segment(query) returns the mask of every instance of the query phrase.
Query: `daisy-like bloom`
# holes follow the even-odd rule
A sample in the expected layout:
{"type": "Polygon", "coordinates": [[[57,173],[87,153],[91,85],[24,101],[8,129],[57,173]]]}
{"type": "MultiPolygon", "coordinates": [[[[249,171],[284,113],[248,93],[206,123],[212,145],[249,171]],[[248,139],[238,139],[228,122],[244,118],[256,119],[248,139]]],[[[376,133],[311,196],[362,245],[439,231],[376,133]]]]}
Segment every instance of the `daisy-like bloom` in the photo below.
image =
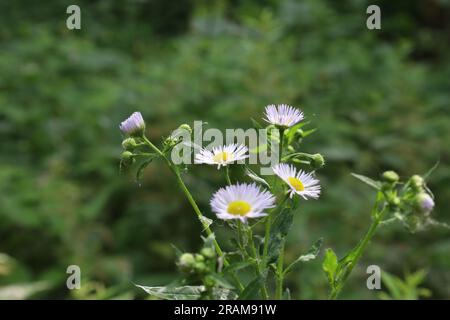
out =
{"type": "Polygon", "coordinates": [[[269,123],[279,126],[286,127],[291,127],[299,122],[304,119],[304,114],[299,110],[295,108],[285,104],[283,104],[276,106],[272,104],[265,107],[265,116],[264,120],[269,123]]]}
{"type": "Polygon", "coordinates": [[[245,146],[237,144],[228,144],[230,145],[214,147],[212,151],[207,150],[203,149],[195,155],[194,163],[199,164],[206,164],[217,165],[219,170],[220,166],[225,166],[236,161],[245,159],[250,156],[245,154],[248,152],[248,148],[245,146]]]}
{"type": "Polygon", "coordinates": [[[295,166],[286,164],[278,164],[272,168],[275,174],[288,184],[291,190],[290,193],[290,197],[292,198],[294,194],[298,194],[306,200],[309,198],[317,199],[320,194],[320,189],[319,180],[315,179],[310,173],[307,173],[302,170],[297,171],[295,166]]]}
{"type": "Polygon", "coordinates": [[[219,189],[213,196],[210,202],[213,211],[219,219],[227,220],[234,219],[239,219],[243,222],[246,222],[248,218],[256,218],[268,215],[264,211],[275,206],[275,198],[269,191],[262,189],[254,183],[250,184],[243,183],[232,185],[219,189]]]}
{"type": "Polygon", "coordinates": [[[133,114],[120,124],[119,129],[126,135],[139,135],[143,133],[145,129],[145,123],[143,118],[140,112],[134,112],[133,114]]]}

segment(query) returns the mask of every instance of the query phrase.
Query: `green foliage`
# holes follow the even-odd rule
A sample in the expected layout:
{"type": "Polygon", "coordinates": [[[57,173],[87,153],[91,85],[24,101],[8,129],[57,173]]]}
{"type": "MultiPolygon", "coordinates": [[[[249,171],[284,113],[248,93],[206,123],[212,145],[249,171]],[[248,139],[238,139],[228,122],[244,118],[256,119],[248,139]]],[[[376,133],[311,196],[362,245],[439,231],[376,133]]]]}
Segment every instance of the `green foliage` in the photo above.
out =
{"type": "Polygon", "coordinates": [[[417,271],[413,273],[406,273],[404,279],[402,279],[385,271],[382,272],[382,282],[386,287],[388,292],[383,292],[379,294],[381,299],[411,300],[416,300],[420,298],[429,298],[432,294],[430,290],[425,288],[419,287],[424,281],[427,273],[424,269],[417,271]]]}
{"type": "MultiPolygon", "coordinates": [[[[422,2],[398,1],[380,1],[383,12],[381,32],[370,32],[365,27],[365,10],[370,1],[350,1],[344,4],[324,0],[290,1],[203,1],[195,5],[190,1],[135,1],[79,1],[83,11],[82,30],[75,32],[66,30],[64,12],[70,1],[2,1],[0,5],[0,44],[0,131],[2,139],[0,158],[0,218],[1,250],[14,260],[15,267],[0,273],[0,289],[22,284],[32,285],[44,280],[48,285],[33,293],[33,297],[145,297],[140,291],[129,287],[131,282],[160,286],[172,279],[175,272],[173,243],[184,250],[195,251],[201,244],[197,235],[201,228],[192,216],[189,205],[178,196],[167,171],[156,160],[143,173],[142,186],[134,185],[135,176],[118,176],[121,137],[117,126],[132,111],[141,110],[149,123],[148,134],[153,137],[167,135],[177,125],[207,116],[210,124],[221,128],[253,125],[247,119],[260,113],[266,103],[283,102],[302,107],[317,130],[303,151],[317,150],[326,156],[327,164],[323,170],[324,195],[314,206],[305,202],[302,212],[294,217],[295,227],[286,241],[288,263],[296,260],[315,238],[325,236],[324,245],[345,253],[356,242],[370,219],[366,214],[372,190],[357,187],[348,172],[363,172],[370,176],[389,168],[401,174],[423,173],[441,158],[441,164],[427,182],[435,194],[436,208],[433,214],[439,220],[448,221],[447,200],[450,196],[448,104],[450,100],[450,75],[448,3],[438,0],[424,11],[422,2]],[[75,295],[65,288],[65,268],[74,262],[83,269],[83,283],[92,290],[75,295]],[[104,287],[113,289],[103,295],[104,287]]],[[[383,232],[383,241],[373,244],[363,262],[382,261],[385,269],[399,275],[406,266],[413,270],[426,268],[430,271],[426,286],[431,289],[435,298],[449,299],[450,293],[448,282],[450,266],[448,234],[441,229],[412,238],[397,227],[389,226],[383,232]]],[[[303,265],[300,277],[290,273],[287,279],[294,298],[326,298],[327,284],[315,261],[303,265]]],[[[214,169],[197,178],[187,173],[187,179],[202,208],[207,208],[209,197],[222,177],[214,169]]],[[[376,298],[362,284],[363,271],[357,270],[342,298],[376,298]]],[[[219,233],[217,238],[227,238],[229,234],[219,233]]]]}

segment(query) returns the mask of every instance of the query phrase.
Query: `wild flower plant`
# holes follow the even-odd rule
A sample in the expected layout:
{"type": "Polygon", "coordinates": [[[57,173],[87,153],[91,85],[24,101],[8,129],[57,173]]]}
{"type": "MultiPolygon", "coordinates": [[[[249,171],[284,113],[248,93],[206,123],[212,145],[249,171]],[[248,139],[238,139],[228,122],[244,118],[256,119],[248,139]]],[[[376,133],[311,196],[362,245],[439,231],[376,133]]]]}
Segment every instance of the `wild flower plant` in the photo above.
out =
{"type": "MultiPolygon", "coordinates": [[[[163,140],[161,147],[156,146],[145,135],[145,123],[140,113],[136,112],[119,126],[125,136],[122,144],[124,151],[121,158],[121,168],[127,168],[136,163],[136,175],[139,180],[143,171],[152,161],[159,159],[164,161],[173,174],[177,183],[203,227],[204,237],[204,247],[197,253],[188,253],[177,250],[178,258],[177,265],[182,275],[181,279],[167,286],[157,287],[139,286],[152,295],[164,299],[290,299],[290,293],[284,282],[286,275],[294,270],[297,265],[317,258],[322,244],[321,238],[311,245],[310,249],[287,266],[284,259],[286,238],[293,223],[293,217],[302,201],[319,199],[322,189],[315,172],[326,164],[322,154],[310,154],[302,152],[301,144],[314,130],[305,130],[304,113],[288,105],[270,105],[266,107],[264,120],[270,124],[266,126],[268,141],[254,150],[236,143],[215,147],[211,150],[202,148],[194,156],[194,165],[216,165],[219,170],[224,170],[225,184],[212,195],[210,201],[211,211],[233,231],[232,248],[225,252],[210,227],[219,225],[204,215],[183,179],[181,167],[172,161],[171,152],[179,143],[184,143],[182,139],[172,135],[163,140]],[[273,176],[260,176],[244,162],[250,152],[257,152],[270,146],[279,149],[279,163],[272,165],[273,176]],[[234,181],[232,173],[242,168],[249,181],[234,181]],[[253,278],[248,282],[241,276],[244,269],[252,270],[253,278]]],[[[426,185],[425,178],[417,175],[402,181],[394,171],[383,172],[380,182],[361,175],[353,175],[376,190],[376,197],[372,212],[372,224],[357,246],[339,260],[331,248],[325,251],[323,269],[328,279],[331,289],[329,298],[334,299],[338,297],[353,269],[356,265],[379,227],[397,221],[402,222],[411,231],[422,229],[427,225],[440,224],[429,217],[434,205],[433,195],[426,185]]],[[[192,134],[191,126],[184,124],[178,128],[192,134]]],[[[260,123],[252,119],[255,127],[264,128],[260,123]]]]}

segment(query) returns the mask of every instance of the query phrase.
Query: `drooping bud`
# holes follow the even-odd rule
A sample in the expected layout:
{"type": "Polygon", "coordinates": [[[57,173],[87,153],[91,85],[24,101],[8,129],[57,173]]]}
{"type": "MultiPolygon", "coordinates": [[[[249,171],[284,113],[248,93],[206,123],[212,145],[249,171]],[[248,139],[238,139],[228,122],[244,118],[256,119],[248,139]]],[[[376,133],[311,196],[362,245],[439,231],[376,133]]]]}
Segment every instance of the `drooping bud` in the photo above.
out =
{"type": "Polygon", "coordinates": [[[137,144],[134,138],[129,137],[122,141],[122,147],[126,150],[132,150],[136,148],[137,144]]]}
{"type": "Polygon", "coordinates": [[[322,155],[320,154],[315,154],[311,156],[311,165],[314,169],[318,169],[323,167],[325,165],[325,161],[322,155]]]}
{"type": "Polygon", "coordinates": [[[125,166],[127,166],[133,163],[135,160],[132,153],[129,151],[124,151],[121,155],[121,164],[125,166]]]}
{"type": "Polygon", "coordinates": [[[382,175],[382,179],[386,182],[391,183],[395,183],[399,181],[399,177],[397,173],[394,171],[385,171],[382,175]]]}
{"type": "Polygon", "coordinates": [[[134,112],[131,116],[121,123],[119,127],[122,132],[126,135],[133,136],[141,136],[144,134],[145,128],[145,123],[143,118],[140,112],[134,112]]]}
{"type": "Polygon", "coordinates": [[[417,194],[414,200],[415,206],[419,211],[427,215],[432,211],[435,205],[433,198],[427,193],[423,192],[418,194],[417,194]]]}

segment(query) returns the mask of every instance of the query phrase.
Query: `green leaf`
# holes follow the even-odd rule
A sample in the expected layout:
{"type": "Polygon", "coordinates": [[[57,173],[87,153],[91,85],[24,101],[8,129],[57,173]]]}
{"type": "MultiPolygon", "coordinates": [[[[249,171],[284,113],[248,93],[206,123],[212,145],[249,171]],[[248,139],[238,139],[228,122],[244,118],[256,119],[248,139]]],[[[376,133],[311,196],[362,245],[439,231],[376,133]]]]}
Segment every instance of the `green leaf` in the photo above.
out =
{"type": "MultiPolygon", "coordinates": [[[[201,231],[205,231],[213,222],[213,220],[208,218],[204,216],[200,216],[199,219],[203,227],[203,230],[201,231]]],[[[212,233],[209,237],[213,236],[213,234],[212,233]]],[[[206,240],[205,241],[206,243],[206,240]]]]}
{"type": "Polygon", "coordinates": [[[296,264],[300,262],[306,262],[315,259],[318,255],[323,242],[323,238],[321,238],[315,242],[311,247],[306,254],[302,255],[293,262],[286,268],[284,272],[285,274],[289,273],[296,264]]]}
{"type": "Polygon", "coordinates": [[[336,255],[332,249],[328,248],[325,253],[325,257],[323,263],[322,262],[322,267],[327,276],[329,283],[332,288],[334,288],[335,280],[335,274],[338,267],[338,260],[336,255]]]}
{"type": "Polygon", "coordinates": [[[293,214],[291,208],[285,208],[277,215],[273,222],[269,238],[268,249],[268,263],[272,263],[278,258],[282,244],[293,222],[293,214]]]}
{"type": "MultiPolygon", "coordinates": [[[[214,245],[215,235],[216,234],[212,233],[206,237],[206,238],[202,236],[202,238],[204,242],[204,247],[209,247],[214,248],[214,245]]],[[[211,219],[205,218],[209,220],[211,219]]],[[[204,216],[203,217],[204,219],[204,216]]]]}
{"type": "Polygon", "coordinates": [[[283,300],[291,300],[291,296],[290,291],[287,287],[283,295],[283,300]]]}
{"type": "Polygon", "coordinates": [[[259,293],[263,284],[263,278],[259,276],[255,278],[245,287],[245,288],[239,296],[238,299],[241,300],[247,300],[258,299],[260,298],[259,293]]]}
{"type": "Polygon", "coordinates": [[[305,138],[310,135],[316,131],[317,131],[317,128],[313,128],[315,129],[308,130],[303,132],[303,133],[302,137],[305,138]]]}
{"type": "Polygon", "coordinates": [[[233,263],[228,266],[224,269],[224,272],[232,272],[247,268],[248,267],[252,266],[254,265],[250,262],[248,261],[243,261],[239,262],[233,263]]]}
{"type": "Polygon", "coordinates": [[[361,175],[353,173],[351,173],[351,175],[359,180],[376,189],[379,190],[381,189],[381,182],[377,181],[374,180],[368,177],[361,175]]]}
{"type": "MultiPolygon", "coordinates": [[[[150,287],[146,286],[136,285],[138,287],[142,289],[152,296],[156,297],[160,299],[169,300],[196,300],[202,297],[202,295],[206,290],[205,286],[182,286],[176,287],[164,286],[160,286],[150,287]]],[[[214,298],[218,300],[231,300],[236,299],[237,295],[231,290],[226,288],[213,288],[212,293],[214,298]]]]}
{"type": "Polygon", "coordinates": [[[192,286],[170,287],[160,286],[150,287],[146,286],[136,285],[138,287],[142,289],[152,296],[156,297],[160,299],[169,300],[195,300],[200,298],[202,293],[206,290],[204,286],[192,286]]]}
{"type": "Polygon", "coordinates": [[[258,121],[253,118],[250,118],[250,119],[252,123],[254,128],[258,129],[262,129],[263,127],[258,121]]]}
{"type": "Polygon", "coordinates": [[[142,175],[145,169],[154,159],[158,157],[158,155],[156,154],[151,154],[151,155],[139,164],[136,174],[136,181],[140,181],[142,177],[142,175]]]}
{"type": "Polygon", "coordinates": [[[256,182],[263,184],[270,189],[270,186],[267,181],[262,178],[259,176],[253,171],[250,168],[246,167],[245,170],[245,174],[250,177],[250,178],[256,182]]]}

